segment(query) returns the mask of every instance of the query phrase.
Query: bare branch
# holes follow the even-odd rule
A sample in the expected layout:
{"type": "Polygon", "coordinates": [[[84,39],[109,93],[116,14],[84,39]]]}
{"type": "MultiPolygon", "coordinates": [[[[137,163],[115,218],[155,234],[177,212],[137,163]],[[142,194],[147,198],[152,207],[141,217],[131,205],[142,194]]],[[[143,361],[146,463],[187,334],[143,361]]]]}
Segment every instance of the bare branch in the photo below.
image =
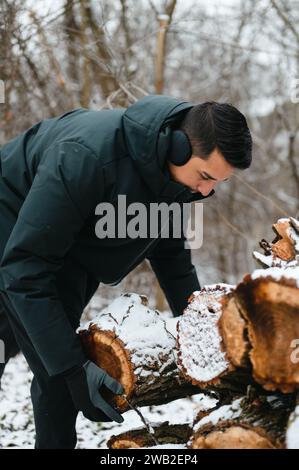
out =
{"type": "Polygon", "coordinates": [[[295,27],[290,20],[282,10],[279,5],[278,5],[276,0],[270,0],[271,2],[271,4],[283,22],[291,32],[292,32],[296,39],[299,45],[299,33],[296,29],[295,27]]]}

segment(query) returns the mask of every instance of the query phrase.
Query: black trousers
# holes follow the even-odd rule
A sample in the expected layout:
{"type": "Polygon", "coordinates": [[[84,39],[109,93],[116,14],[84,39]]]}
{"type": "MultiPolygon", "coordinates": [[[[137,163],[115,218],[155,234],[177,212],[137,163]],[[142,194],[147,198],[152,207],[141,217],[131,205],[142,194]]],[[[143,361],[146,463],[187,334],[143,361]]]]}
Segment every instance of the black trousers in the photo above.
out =
{"type": "Polygon", "coordinates": [[[0,339],[4,342],[5,348],[5,354],[4,363],[0,362],[0,391],[1,389],[1,378],[3,374],[5,366],[10,358],[14,357],[20,350],[15,338],[7,317],[0,302],[0,339]]]}
{"type": "Polygon", "coordinates": [[[33,405],[36,434],[35,449],[52,449],[75,448],[77,440],[75,427],[77,415],[77,411],[74,406],[69,392],[64,380],[62,377],[50,377],[47,373],[34,348],[25,330],[20,323],[14,311],[9,304],[8,298],[0,293],[0,339],[4,340],[5,350],[5,364],[0,364],[0,380],[7,362],[21,350],[26,358],[28,364],[34,375],[31,386],[31,397],[33,405]]]}

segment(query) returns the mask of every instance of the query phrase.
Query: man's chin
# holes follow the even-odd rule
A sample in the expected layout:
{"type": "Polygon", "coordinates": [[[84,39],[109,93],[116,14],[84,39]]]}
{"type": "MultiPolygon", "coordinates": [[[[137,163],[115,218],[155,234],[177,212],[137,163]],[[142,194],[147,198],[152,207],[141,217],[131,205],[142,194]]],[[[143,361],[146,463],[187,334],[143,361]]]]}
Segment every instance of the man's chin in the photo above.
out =
{"type": "Polygon", "coordinates": [[[198,194],[202,195],[198,190],[194,190],[190,188],[189,188],[191,193],[194,194],[198,194]]]}

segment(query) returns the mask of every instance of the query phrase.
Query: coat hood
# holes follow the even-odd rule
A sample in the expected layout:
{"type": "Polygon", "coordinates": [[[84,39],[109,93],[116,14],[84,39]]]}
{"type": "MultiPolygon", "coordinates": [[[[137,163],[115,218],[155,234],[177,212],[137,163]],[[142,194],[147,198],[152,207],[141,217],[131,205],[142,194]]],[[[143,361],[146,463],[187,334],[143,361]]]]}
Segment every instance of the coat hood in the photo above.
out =
{"type": "Polygon", "coordinates": [[[167,166],[167,156],[169,147],[171,140],[172,126],[183,117],[184,113],[191,109],[194,105],[188,102],[178,100],[175,98],[163,95],[149,95],[127,108],[123,115],[123,125],[126,144],[130,155],[140,174],[144,181],[159,200],[185,202],[203,199],[214,194],[214,190],[210,192],[208,196],[204,196],[199,193],[193,194],[188,187],[171,179],[167,166]]]}

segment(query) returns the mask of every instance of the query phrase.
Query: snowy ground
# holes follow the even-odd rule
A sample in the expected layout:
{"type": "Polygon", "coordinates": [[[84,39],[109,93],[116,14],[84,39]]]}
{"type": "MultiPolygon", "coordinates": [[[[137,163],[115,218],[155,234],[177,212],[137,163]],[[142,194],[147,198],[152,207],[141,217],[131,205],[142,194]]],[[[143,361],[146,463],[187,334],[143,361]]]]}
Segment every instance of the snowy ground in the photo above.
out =
{"type": "MultiPolygon", "coordinates": [[[[34,435],[35,435],[32,409],[29,390],[32,376],[22,355],[20,355],[10,361],[6,368],[2,382],[2,389],[0,393],[0,448],[34,448],[34,435]]],[[[122,424],[112,423],[97,424],[86,420],[81,413],[77,419],[78,442],[77,448],[85,449],[92,448],[106,448],[106,443],[110,436],[143,425],[138,415],[133,411],[128,411],[123,415],[125,419],[122,424]]],[[[171,423],[177,423],[192,422],[194,414],[202,408],[209,408],[214,402],[200,393],[190,399],[180,399],[169,404],[157,407],[147,407],[142,409],[142,414],[152,422],[159,422],[167,420],[171,423]]]]}

